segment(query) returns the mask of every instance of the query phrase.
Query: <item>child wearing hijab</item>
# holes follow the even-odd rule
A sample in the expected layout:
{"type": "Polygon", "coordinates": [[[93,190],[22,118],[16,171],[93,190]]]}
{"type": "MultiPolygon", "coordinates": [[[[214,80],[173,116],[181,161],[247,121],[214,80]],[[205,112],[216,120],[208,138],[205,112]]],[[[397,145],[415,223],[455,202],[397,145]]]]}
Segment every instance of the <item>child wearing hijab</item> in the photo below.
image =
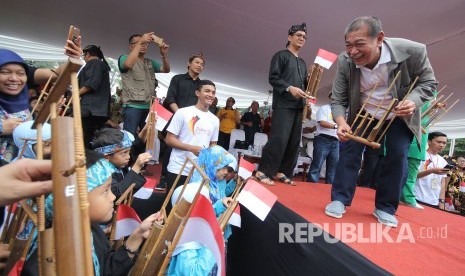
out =
{"type": "Polygon", "coordinates": [[[30,113],[28,108],[28,104],[27,74],[28,67],[22,58],[12,51],[4,49],[0,49],[0,161],[1,165],[8,163],[17,155],[17,149],[14,145],[12,137],[12,132],[18,125],[29,117],[30,113]]]}
{"type": "MultiPolygon", "coordinates": [[[[18,149],[18,154],[15,160],[20,157],[22,158],[37,159],[37,129],[32,129],[31,127],[34,122],[32,121],[24,122],[17,126],[13,132],[13,140],[15,145],[18,149]]],[[[51,153],[51,127],[49,123],[44,123],[42,127],[43,153],[43,159],[50,159],[51,153]]]]}
{"type": "MultiPolygon", "coordinates": [[[[233,193],[236,186],[236,181],[232,178],[229,182],[225,181],[230,169],[236,170],[237,162],[233,155],[220,146],[215,145],[201,150],[196,163],[202,168],[210,180],[208,187],[209,193],[209,197],[212,202],[216,216],[219,217],[226,209],[232,200],[229,196],[233,193]]],[[[199,172],[195,170],[191,179],[190,182],[200,182],[202,178],[199,172]]],[[[224,230],[224,237],[226,241],[232,232],[229,223],[224,230]]]]}
{"type": "MultiPolygon", "coordinates": [[[[156,213],[150,216],[141,223],[126,240],[125,244],[115,251],[111,250],[107,237],[99,225],[99,223],[107,222],[112,218],[113,212],[113,202],[115,198],[110,188],[111,182],[111,175],[114,169],[112,165],[105,159],[99,159],[94,163],[88,161],[88,167],[86,172],[88,188],[89,216],[91,221],[92,247],[92,256],[94,267],[94,272],[96,276],[103,275],[127,275],[134,264],[133,258],[143,242],[147,238],[153,223],[160,221],[161,217],[160,213],[156,213]]],[[[34,241],[31,254],[25,264],[22,275],[38,275],[37,252],[37,245],[34,241]]],[[[46,217],[49,221],[53,216],[53,198],[51,195],[46,198],[45,207],[46,217]]]]}

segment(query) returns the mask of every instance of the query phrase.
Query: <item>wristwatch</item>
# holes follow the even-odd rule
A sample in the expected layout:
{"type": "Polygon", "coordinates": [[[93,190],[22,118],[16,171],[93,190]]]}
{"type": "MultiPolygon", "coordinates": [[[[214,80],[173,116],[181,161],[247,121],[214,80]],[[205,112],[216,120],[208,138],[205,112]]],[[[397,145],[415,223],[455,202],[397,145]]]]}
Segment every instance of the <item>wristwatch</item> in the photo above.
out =
{"type": "Polygon", "coordinates": [[[338,125],[336,123],[333,127],[334,129],[338,129],[338,125]]]}
{"type": "Polygon", "coordinates": [[[286,89],[286,92],[290,92],[290,87],[292,86],[288,86],[286,89]]]}

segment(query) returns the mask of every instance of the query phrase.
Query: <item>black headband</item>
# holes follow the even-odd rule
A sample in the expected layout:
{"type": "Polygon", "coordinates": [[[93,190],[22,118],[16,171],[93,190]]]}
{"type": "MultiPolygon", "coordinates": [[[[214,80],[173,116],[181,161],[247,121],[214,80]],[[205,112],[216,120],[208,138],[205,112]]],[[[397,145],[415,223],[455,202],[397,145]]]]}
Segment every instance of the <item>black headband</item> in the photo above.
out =
{"type": "Polygon", "coordinates": [[[306,23],[302,23],[301,25],[295,25],[291,26],[288,32],[288,35],[292,35],[299,31],[302,31],[306,33],[307,32],[306,27],[306,23]]]}

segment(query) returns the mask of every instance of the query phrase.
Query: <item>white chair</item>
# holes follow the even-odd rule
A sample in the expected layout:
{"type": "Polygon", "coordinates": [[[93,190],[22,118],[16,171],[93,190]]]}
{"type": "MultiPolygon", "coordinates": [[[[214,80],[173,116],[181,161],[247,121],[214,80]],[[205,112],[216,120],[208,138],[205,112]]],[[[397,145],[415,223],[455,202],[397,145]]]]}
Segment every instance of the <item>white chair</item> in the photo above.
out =
{"type": "Polygon", "coordinates": [[[254,134],[254,148],[255,146],[259,146],[263,147],[266,144],[268,140],[268,136],[266,134],[257,132],[257,133],[254,134]]]}
{"type": "Polygon", "coordinates": [[[237,160],[237,153],[238,149],[234,149],[234,147],[236,140],[244,141],[245,139],[245,131],[243,130],[237,129],[233,129],[231,133],[229,146],[229,150],[228,150],[237,160]]]}

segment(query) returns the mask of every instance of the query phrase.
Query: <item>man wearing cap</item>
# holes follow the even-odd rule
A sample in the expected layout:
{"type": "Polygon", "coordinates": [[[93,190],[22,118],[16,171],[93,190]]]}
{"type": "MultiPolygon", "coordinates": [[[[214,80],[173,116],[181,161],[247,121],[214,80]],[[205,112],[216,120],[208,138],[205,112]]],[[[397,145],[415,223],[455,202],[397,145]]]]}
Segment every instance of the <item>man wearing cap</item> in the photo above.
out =
{"type": "Polygon", "coordinates": [[[86,63],[78,77],[81,99],[81,110],[82,124],[84,140],[84,144],[86,148],[91,149],[90,143],[95,131],[102,128],[105,124],[109,116],[110,108],[110,99],[111,95],[110,80],[109,76],[110,68],[104,57],[103,53],[99,47],[94,45],[88,45],[83,50],[83,57],[86,63]]]}
{"type": "Polygon", "coordinates": [[[305,22],[300,25],[295,25],[290,28],[288,32],[288,41],[286,45],[286,49],[279,51],[272,57],[269,74],[269,82],[273,88],[273,122],[271,128],[271,138],[263,149],[262,158],[255,176],[259,181],[267,185],[274,185],[271,177],[285,184],[294,185],[294,182],[290,179],[297,161],[302,125],[303,108],[305,104],[304,92],[307,82],[307,67],[305,61],[299,57],[299,51],[305,44],[307,32],[305,22]]]}

